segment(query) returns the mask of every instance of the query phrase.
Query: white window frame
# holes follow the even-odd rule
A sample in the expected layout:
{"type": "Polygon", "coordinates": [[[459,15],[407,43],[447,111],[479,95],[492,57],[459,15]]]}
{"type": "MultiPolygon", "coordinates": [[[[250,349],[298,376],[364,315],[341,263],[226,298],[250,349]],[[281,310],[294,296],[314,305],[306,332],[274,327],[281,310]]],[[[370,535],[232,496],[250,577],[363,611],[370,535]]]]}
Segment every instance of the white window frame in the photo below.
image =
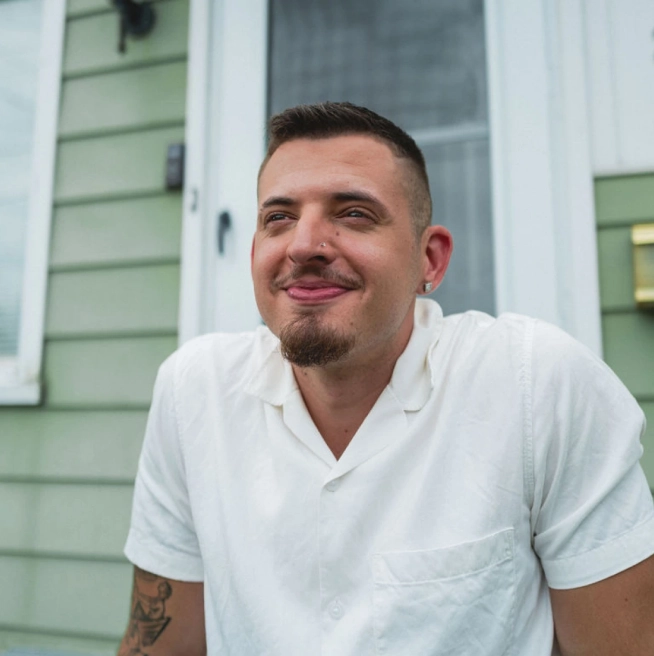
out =
{"type": "MultiPolygon", "coordinates": [[[[602,348],[596,236],[585,52],[585,0],[485,0],[489,98],[496,299],[496,313],[511,311],[531,315],[559,325],[600,355],[602,348]]],[[[191,0],[189,79],[187,106],[187,181],[183,220],[182,273],[179,324],[180,344],[202,332],[202,206],[207,196],[205,173],[207,162],[204,140],[207,133],[206,86],[210,42],[209,0],[191,0]]]]}
{"type": "Polygon", "coordinates": [[[21,308],[17,357],[0,357],[0,405],[35,405],[41,402],[41,376],[51,221],[52,215],[54,176],[65,21],[66,0],[43,0],[42,7],[38,86],[36,104],[31,177],[29,197],[21,308]]]}

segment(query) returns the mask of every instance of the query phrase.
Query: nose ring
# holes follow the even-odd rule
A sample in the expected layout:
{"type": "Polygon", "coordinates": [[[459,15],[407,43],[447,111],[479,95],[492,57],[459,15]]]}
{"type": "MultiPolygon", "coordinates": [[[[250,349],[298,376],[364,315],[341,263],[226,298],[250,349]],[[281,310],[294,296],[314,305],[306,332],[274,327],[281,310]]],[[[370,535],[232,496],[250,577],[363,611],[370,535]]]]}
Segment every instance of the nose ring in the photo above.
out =
{"type": "Polygon", "coordinates": [[[326,247],[326,243],[325,242],[321,242],[319,246],[322,248],[326,247]]]}

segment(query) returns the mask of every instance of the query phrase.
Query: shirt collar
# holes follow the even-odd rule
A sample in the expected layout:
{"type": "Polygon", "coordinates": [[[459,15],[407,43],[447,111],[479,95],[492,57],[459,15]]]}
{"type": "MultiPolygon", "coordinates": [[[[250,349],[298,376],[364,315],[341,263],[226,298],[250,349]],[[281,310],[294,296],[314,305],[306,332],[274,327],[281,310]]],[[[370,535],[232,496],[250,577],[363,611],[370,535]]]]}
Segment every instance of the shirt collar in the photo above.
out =
{"type": "MultiPolygon", "coordinates": [[[[405,411],[416,411],[422,408],[427,401],[433,385],[433,375],[430,364],[430,352],[436,344],[442,330],[443,314],[439,305],[434,300],[418,298],[416,302],[412,335],[406,348],[397,361],[389,385],[392,392],[405,411]]],[[[245,391],[275,406],[281,406],[298,388],[291,366],[281,355],[279,341],[266,327],[259,327],[256,332],[252,361],[254,365],[253,373],[245,387],[245,391]]]]}
{"type": "Polygon", "coordinates": [[[274,406],[281,406],[298,387],[291,367],[281,354],[279,340],[270,331],[267,327],[262,326],[257,329],[255,336],[254,346],[252,354],[253,372],[245,387],[245,391],[274,406]]]}
{"type": "Polygon", "coordinates": [[[430,361],[431,351],[436,344],[442,330],[443,320],[443,314],[439,305],[434,300],[418,298],[416,302],[413,331],[408,344],[396,363],[389,386],[405,411],[416,411],[422,408],[430,395],[433,385],[433,378],[430,361]]]}

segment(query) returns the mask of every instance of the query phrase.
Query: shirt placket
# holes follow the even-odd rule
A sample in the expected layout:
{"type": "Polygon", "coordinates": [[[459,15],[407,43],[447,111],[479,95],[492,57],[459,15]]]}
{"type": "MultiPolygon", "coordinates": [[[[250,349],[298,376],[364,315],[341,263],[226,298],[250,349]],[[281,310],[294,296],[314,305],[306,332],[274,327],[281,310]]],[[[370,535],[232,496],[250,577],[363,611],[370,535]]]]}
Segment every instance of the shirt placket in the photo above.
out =
{"type": "Polygon", "coordinates": [[[321,638],[321,656],[342,656],[346,637],[349,613],[353,611],[349,603],[349,596],[343,571],[345,546],[337,537],[342,533],[339,529],[339,516],[342,511],[338,508],[342,503],[341,489],[343,481],[341,476],[326,481],[321,489],[319,513],[319,547],[321,638]]]}

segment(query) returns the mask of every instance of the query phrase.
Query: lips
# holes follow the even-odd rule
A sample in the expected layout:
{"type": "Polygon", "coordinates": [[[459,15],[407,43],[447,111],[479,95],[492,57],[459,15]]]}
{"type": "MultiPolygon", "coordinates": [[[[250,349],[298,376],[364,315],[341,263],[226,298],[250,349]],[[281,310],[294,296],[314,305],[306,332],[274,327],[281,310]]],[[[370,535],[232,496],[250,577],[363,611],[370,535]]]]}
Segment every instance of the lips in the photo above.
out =
{"type": "Polygon", "coordinates": [[[302,271],[298,268],[277,282],[277,288],[283,290],[289,298],[297,302],[306,303],[317,303],[329,301],[361,287],[360,281],[353,278],[328,269],[322,269],[318,271],[302,271]]]}
{"type": "Polygon", "coordinates": [[[297,283],[286,288],[287,295],[294,300],[299,301],[303,301],[316,302],[330,300],[349,292],[351,289],[328,283],[319,285],[314,283],[297,283]]]}

